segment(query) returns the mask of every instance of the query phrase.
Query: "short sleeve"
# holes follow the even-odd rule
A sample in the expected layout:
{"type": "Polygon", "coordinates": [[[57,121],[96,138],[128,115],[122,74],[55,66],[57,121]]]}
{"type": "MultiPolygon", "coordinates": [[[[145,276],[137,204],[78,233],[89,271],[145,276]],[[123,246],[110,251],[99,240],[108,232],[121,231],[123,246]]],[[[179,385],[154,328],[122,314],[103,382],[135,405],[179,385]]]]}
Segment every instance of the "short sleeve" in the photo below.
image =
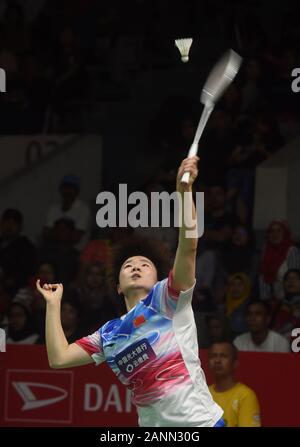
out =
{"type": "Polygon", "coordinates": [[[92,334],[82,338],[76,341],[75,343],[87,352],[92,358],[96,364],[97,366],[105,361],[105,358],[101,341],[100,330],[100,329],[98,330],[92,334]]]}
{"type": "Polygon", "coordinates": [[[191,304],[195,282],[191,288],[185,291],[179,291],[174,289],[173,284],[173,275],[171,270],[168,277],[161,281],[156,284],[152,292],[151,301],[150,305],[157,311],[167,317],[172,319],[179,306],[178,305],[180,301],[180,309],[191,304]]]}
{"type": "Polygon", "coordinates": [[[260,427],[261,425],[260,407],[255,393],[250,389],[248,389],[241,401],[239,405],[238,427],[260,427]]]}

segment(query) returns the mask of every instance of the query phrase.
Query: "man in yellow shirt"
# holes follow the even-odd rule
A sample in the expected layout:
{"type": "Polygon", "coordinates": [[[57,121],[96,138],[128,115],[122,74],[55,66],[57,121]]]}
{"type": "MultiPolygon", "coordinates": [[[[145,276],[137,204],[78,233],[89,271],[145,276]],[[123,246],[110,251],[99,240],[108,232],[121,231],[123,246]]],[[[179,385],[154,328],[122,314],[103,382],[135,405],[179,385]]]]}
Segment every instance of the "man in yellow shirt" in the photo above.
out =
{"type": "Polygon", "coordinates": [[[210,348],[208,353],[209,367],[214,377],[215,383],[209,387],[210,391],[215,402],[223,409],[224,413],[223,418],[227,427],[261,427],[260,408],[256,395],[252,389],[241,383],[236,382],[234,378],[234,371],[237,365],[237,350],[235,346],[228,342],[216,342],[210,348]]]}

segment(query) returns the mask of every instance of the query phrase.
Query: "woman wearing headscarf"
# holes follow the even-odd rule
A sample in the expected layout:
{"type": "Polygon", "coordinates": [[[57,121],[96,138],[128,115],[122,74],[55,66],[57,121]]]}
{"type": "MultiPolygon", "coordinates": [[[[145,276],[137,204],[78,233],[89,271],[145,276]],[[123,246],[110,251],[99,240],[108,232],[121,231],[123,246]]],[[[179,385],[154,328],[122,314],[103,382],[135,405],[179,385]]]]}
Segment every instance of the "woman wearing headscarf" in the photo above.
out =
{"type": "Polygon", "coordinates": [[[267,232],[266,242],[263,250],[260,269],[259,283],[260,291],[260,297],[263,299],[269,299],[282,300],[284,296],[283,279],[286,272],[290,269],[300,269],[300,252],[293,242],[290,230],[285,222],[279,221],[273,221],[269,226],[267,232]]]}
{"type": "Polygon", "coordinates": [[[7,344],[35,344],[39,338],[33,316],[29,310],[25,303],[14,301],[11,305],[8,312],[7,340],[7,344]]]}
{"type": "Polygon", "coordinates": [[[250,299],[251,289],[251,285],[249,276],[244,273],[240,272],[234,274],[230,276],[228,282],[228,286],[226,298],[226,312],[228,317],[230,318],[232,331],[236,334],[240,334],[247,331],[247,327],[245,319],[245,313],[247,305],[250,299]]]}
{"type": "Polygon", "coordinates": [[[296,269],[290,269],[285,274],[283,279],[284,291],[284,296],[283,300],[279,302],[273,316],[272,324],[272,328],[289,339],[292,339],[292,330],[300,327],[300,270],[296,269]]]}

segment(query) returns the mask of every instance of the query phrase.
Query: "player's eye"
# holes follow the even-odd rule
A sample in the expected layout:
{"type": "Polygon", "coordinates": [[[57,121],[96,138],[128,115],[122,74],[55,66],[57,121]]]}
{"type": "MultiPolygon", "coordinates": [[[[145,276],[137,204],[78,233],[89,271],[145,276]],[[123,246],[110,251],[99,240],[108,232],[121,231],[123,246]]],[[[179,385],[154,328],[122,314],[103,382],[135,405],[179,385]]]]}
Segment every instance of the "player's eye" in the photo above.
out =
{"type": "Polygon", "coordinates": [[[127,267],[131,267],[131,264],[126,264],[124,267],[125,270],[127,267]]]}

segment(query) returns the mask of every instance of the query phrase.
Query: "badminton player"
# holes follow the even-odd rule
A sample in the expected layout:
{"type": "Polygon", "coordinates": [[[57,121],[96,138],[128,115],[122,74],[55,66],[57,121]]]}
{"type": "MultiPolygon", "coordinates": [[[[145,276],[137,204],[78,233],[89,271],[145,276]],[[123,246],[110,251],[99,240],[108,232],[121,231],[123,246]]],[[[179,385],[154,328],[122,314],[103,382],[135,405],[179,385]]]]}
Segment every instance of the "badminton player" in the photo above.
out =
{"type": "MultiPolygon", "coordinates": [[[[63,331],[60,318],[60,305],[63,292],[63,284],[45,284],[42,288],[38,279],[36,286],[47,302],[46,323],[46,341],[49,363],[52,368],[65,368],[94,363],[98,365],[106,361],[121,382],[131,390],[132,401],[136,406],[139,418],[139,425],[143,427],[210,427],[223,425],[222,417],[223,411],[213,400],[207,386],[204,374],[201,368],[198,353],[197,333],[191,304],[193,291],[195,284],[195,264],[197,244],[197,238],[186,238],[185,233],[187,229],[182,218],[182,225],[179,230],[179,240],[173,267],[167,278],[159,281],[158,265],[145,252],[134,252],[121,262],[118,278],[118,294],[123,294],[128,312],[120,318],[109,321],[93,333],[69,345],[63,331]]],[[[196,212],[192,196],[192,186],[198,174],[197,166],[198,156],[184,159],[177,173],[177,191],[186,201],[195,220],[196,212]],[[185,184],[180,182],[184,172],[190,172],[189,183],[185,184]]],[[[187,208],[182,206],[181,213],[187,212],[187,208]]]]}

